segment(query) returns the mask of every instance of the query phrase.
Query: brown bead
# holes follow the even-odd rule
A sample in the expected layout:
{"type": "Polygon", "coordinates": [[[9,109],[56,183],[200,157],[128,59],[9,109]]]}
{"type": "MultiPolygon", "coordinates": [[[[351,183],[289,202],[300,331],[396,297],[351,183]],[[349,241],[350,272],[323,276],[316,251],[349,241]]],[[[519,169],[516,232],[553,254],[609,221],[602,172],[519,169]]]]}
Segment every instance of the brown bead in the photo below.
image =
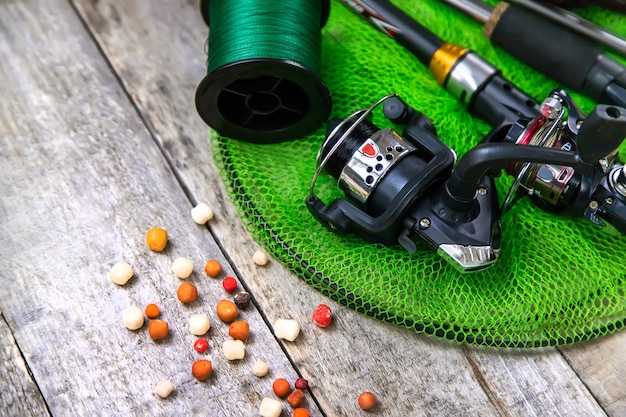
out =
{"type": "Polygon", "coordinates": [[[234,295],[234,302],[238,308],[244,310],[249,307],[249,306],[251,302],[251,297],[249,293],[244,291],[242,291],[234,295]]]}
{"type": "Polygon", "coordinates": [[[200,381],[204,381],[208,379],[212,374],[212,362],[206,359],[196,360],[192,366],[192,375],[200,381]]]}
{"type": "Polygon", "coordinates": [[[227,323],[230,323],[236,320],[238,316],[238,309],[236,305],[232,302],[228,300],[221,300],[217,305],[216,312],[218,317],[223,321],[227,323]]]}
{"type": "Polygon", "coordinates": [[[292,406],[290,407],[296,408],[300,406],[304,403],[305,399],[305,396],[303,391],[299,389],[296,389],[291,392],[287,398],[287,402],[292,406]]]}
{"type": "Polygon", "coordinates": [[[164,339],[168,336],[169,328],[168,323],[165,321],[156,319],[150,321],[148,325],[148,332],[150,337],[154,340],[160,340],[164,339]]]}
{"type": "Polygon", "coordinates": [[[184,282],[180,284],[180,285],[177,291],[177,296],[180,301],[184,303],[192,303],[196,301],[198,296],[198,292],[195,285],[189,282],[184,282]]]}
{"type": "Polygon", "coordinates": [[[236,321],[231,323],[229,327],[229,335],[234,339],[244,341],[248,338],[249,334],[249,324],[245,321],[236,321]]]}
{"type": "Polygon", "coordinates": [[[216,277],[222,272],[222,268],[220,263],[216,260],[211,259],[206,262],[205,267],[205,271],[208,276],[212,277],[216,277]]]}
{"type": "Polygon", "coordinates": [[[168,240],[168,235],[166,231],[161,228],[156,227],[148,230],[146,234],[146,244],[149,249],[156,252],[160,252],[164,250],[167,244],[168,240]]]}

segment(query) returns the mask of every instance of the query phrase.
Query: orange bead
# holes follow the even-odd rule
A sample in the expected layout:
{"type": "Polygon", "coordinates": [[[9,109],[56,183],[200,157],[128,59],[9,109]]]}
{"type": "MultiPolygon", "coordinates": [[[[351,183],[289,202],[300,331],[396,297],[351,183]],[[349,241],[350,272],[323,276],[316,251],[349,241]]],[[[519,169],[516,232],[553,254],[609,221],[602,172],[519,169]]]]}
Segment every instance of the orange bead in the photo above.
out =
{"type": "Polygon", "coordinates": [[[196,360],[192,366],[192,375],[200,381],[204,381],[208,379],[212,374],[212,362],[206,359],[196,360]]]}
{"type": "Polygon", "coordinates": [[[145,314],[148,318],[153,319],[159,316],[160,312],[160,311],[159,307],[155,304],[148,304],[145,310],[145,314]]]}
{"type": "Polygon", "coordinates": [[[212,277],[216,277],[222,272],[222,268],[220,263],[216,260],[210,260],[206,262],[205,267],[205,271],[208,276],[212,277]]]}
{"type": "Polygon", "coordinates": [[[249,324],[245,321],[236,321],[231,323],[229,327],[229,335],[234,339],[244,341],[248,338],[249,334],[249,324]]]}
{"type": "Polygon", "coordinates": [[[180,301],[184,303],[192,303],[196,301],[198,296],[198,292],[196,286],[190,282],[186,281],[181,283],[177,291],[177,296],[180,301]]]}
{"type": "Polygon", "coordinates": [[[372,408],[376,405],[376,400],[377,402],[376,396],[371,392],[363,392],[358,398],[358,405],[364,410],[368,410],[372,408]]]}
{"type": "Polygon", "coordinates": [[[291,387],[289,383],[286,379],[282,378],[277,378],[273,383],[272,387],[274,392],[278,397],[283,398],[288,396],[291,392],[291,387]]]}
{"type": "Polygon", "coordinates": [[[287,402],[289,403],[292,408],[296,408],[300,406],[304,403],[305,399],[305,396],[303,391],[299,389],[296,389],[291,392],[287,398],[287,402]]]}
{"type": "Polygon", "coordinates": [[[148,330],[150,337],[154,340],[160,340],[164,339],[168,336],[169,328],[168,323],[165,321],[156,319],[158,320],[151,320],[148,325],[148,330]]]}
{"type": "Polygon", "coordinates": [[[236,320],[238,316],[238,309],[236,305],[232,302],[228,300],[221,300],[217,305],[216,312],[218,317],[223,321],[227,323],[230,323],[236,320]]]}
{"type": "Polygon", "coordinates": [[[168,240],[168,235],[166,231],[161,228],[156,227],[148,230],[146,234],[146,244],[149,249],[156,252],[160,252],[164,250],[167,244],[168,240]]]}
{"type": "Polygon", "coordinates": [[[304,408],[295,408],[293,412],[292,417],[309,417],[309,415],[310,415],[308,410],[304,408]]]}

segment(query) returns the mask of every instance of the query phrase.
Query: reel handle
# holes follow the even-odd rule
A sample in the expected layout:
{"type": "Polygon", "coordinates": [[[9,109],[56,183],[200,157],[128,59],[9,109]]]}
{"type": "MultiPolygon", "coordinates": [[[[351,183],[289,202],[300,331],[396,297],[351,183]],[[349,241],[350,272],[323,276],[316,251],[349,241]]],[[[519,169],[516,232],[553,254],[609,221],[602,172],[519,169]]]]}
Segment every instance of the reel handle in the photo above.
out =
{"type": "Polygon", "coordinates": [[[617,106],[605,105],[598,105],[587,117],[582,124],[578,132],[577,144],[579,153],[582,160],[588,163],[595,163],[615,150],[622,142],[626,137],[626,109],[617,106]]]}

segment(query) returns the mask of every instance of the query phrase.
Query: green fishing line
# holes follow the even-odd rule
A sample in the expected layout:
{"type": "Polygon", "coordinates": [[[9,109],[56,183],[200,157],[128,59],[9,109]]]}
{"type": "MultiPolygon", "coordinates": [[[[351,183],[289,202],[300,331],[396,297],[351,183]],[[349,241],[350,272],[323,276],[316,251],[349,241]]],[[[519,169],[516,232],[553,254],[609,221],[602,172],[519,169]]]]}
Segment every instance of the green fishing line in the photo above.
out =
{"type": "Polygon", "coordinates": [[[210,72],[226,64],[253,58],[272,58],[296,62],[319,75],[321,46],[321,36],[320,27],[322,8],[320,1],[302,0],[279,1],[275,0],[260,1],[256,0],[233,0],[229,1],[211,1],[209,6],[211,19],[209,46],[208,72],[210,72]]]}
{"type": "Polygon", "coordinates": [[[201,4],[203,15],[209,26],[207,74],[198,87],[196,94],[196,105],[198,112],[205,122],[223,136],[258,143],[280,142],[301,137],[315,131],[326,122],[331,109],[330,94],[320,74],[321,45],[322,41],[321,29],[329,15],[330,0],[204,0],[201,4]]]}

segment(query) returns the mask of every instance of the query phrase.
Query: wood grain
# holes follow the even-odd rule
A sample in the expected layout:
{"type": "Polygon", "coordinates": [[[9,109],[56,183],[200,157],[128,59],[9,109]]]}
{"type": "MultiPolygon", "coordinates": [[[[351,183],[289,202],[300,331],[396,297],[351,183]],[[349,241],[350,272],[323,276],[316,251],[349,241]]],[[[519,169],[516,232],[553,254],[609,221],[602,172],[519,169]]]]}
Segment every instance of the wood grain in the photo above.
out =
{"type": "Polygon", "coordinates": [[[31,415],[39,415],[37,416],[49,415],[44,401],[36,385],[30,375],[9,328],[0,312],[0,404],[4,414],[8,416],[31,415]]]}
{"type": "MultiPolygon", "coordinates": [[[[202,268],[206,259],[217,259],[225,266],[225,274],[235,274],[205,227],[191,221],[191,205],[148,131],[68,2],[57,0],[43,10],[36,1],[0,3],[0,22],[4,35],[0,41],[0,55],[12,57],[0,62],[3,93],[0,99],[0,142],[2,214],[0,225],[2,286],[0,300],[3,314],[52,415],[256,415],[262,398],[271,395],[271,377],[259,379],[250,372],[254,360],[265,359],[275,374],[294,379],[298,376],[258,311],[253,306],[240,315],[250,323],[253,336],[248,342],[248,353],[242,361],[228,362],[221,353],[221,343],[228,338],[228,326],[214,315],[218,300],[227,296],[219,280],[207,279],[202,268]],[[153,301],[162,308],[161,318],[169,322],[170,334],[166,340],[156,343],[147,336],[146,327],[131,332],[121,324],[122,310],[132,304],[142,307],[153,301]],[[197,266],[189,280],[197,285],[201,299],[192,305],[182,305],[175,296],[180,280],[173,275],[169,267],[178,255],[192,259],[197,266]],[[188,331],[188,318],[195,313],[207,313],[213,325],[208,335],[211,347],[209,355],[199,355],[191,348],[195,337],[188,331]],[[145,231],[154,226],[165,227],[171,237],[166,252],[151,253],[144,244],[145,231]],[[115,286],[106,275],[113,264],[124,259],[134,266],[135,275],[125,287],[115,286]],[[191,376],[191,364],[201,356],[212,359],[215,371],[209,382],[199,383],[191,376]],[[165,401],[155,396],[154,386],[162,377],[173,381],[177,391],[165,401]]],[[[13,381],[24,370],[11,366],[8,381],[13,381]]],[[[14,407],[14,395],[9,392],[5,405],[14,407]]],[[[31,415],[30,410],[17,408],[14,415],[31,415]]],[[[14,348],[6,352],[17,358],[14,348]]]]}
{"type": "MultiPolygon", "coordinates": [[[[603,415],[601,410],[573,371],[563,372],[569,366],[554,348],[542,351],[538,362],[536,353],[518,353],[503,360],[497,352],[487,354],[481,350],[463,350],[454,345],[424,338],[361,316],[332,303],[337,319],[332,331],[321,333],[310,326],[304,326],[302,336],[296,343],[286,345],[287,350],[304,375],[313,381],[313,391],[328,415],[355,415],[359,412],[354,400],[360,391],[369,390],[381,393],[380,415],[492,415],[496,414],[525,415],[529,412],[561,414],[584,411],[587,415],[603,415]],[[527,380],[547,380],[551,383],[536,389],[527,380]]],[[[204,42],[208,33],[195,5],[152,2],[151,7],[136,3],[100,2],[96,5],[83,1],[76,1],[77,6],[118,72],[157,137],[162,138],[164,147],[187,187],[198,200],[209,201],[229,223],[219,221],[212,224],[212,230],[254,293],[270,322],[279,317],[306,317],[318,302],[328,302],[275,262],[258,272],[250,265],[249,258],[255,248],[246,237],[246,233],[219,180],[219,173],[215,171],[206,138],[207,129],[194,112],[184,111],[192,105],[195,87],[205,74],[204,42]],[[157,71],[151,71],[144,66],[150,60],[160,63],[157,71]],[[170,114],[177,114],[178,124],[171,126],[170,114]],[[172,141],[165,139],[177,135],[186,140],[172,141]],[[158,80],[160,92],[154,92],[154,80],[158,80]],[[145,49],[133,48],[135,44],[145,45],[145,49]],[[106,29],[101,30],[101,22],[107,22],[106,29]]]]}
{"type": "Polygon", "coordinates": [[[626,380],[624,376],[626,372],[626,333],[622,332],[597,340],[560,348],[569,363],[606,411],[610,416],[619,416],[626,415],[626,380]]]}
{"type": "MultiPolygon", "coordinates": [[[[272,378],[305,376],[312,386],[306,404],[314,416],[363,416],[355,400],[362,391],[376,392],[380,404],[367,415],[390,416],[518,416],[623,415],[626,387],[618,380],[625,359],[623,334],[570,348],[520,351],[465,347],[420,335],[362,316],[327,299],[274,260],[262,268],[250,261],[258,246],[251,238],[223,186],[213,160],[206,127],[195,112],[194,90],[206,71],[204,47],[208,31],[194,1],[50,0],[44,8],[40,2],[30,0],[0,3],[0,57],[0,100],[0,259],[0,307],[7,323],[0,322],[4,366],[0,381],[25,391],[26,400],[14,408],[18,390],[0,394],[0,406],[17,416],[46,414],[46,403],[52,415],[257,415],[261,397],[270,396],[272,378]],[[226,297],[218,279],[207,278],[201,270],[205,260],[215,258],[254,295],[254,305],[241,314],[252,326],[245,361],[227,362],[219,351],[228,329],[213,313],[218,300],[226,297]],[[216,371],[209,383],[198,383],[190,376],[191,361],[200,356],[191,349],[194,338],[186,328],[190,313],[206,312],[213,323],[208,336],[216,371]],[[171,326],[171,336],[160,344],[150,340],[144,328],[133,332],[121,325],[121,311],[130,304],[142,305],[158,302],[171,326]],[[177,256],[192,258],[197,267],[190,280],[199,287],[200,302],[183,307],[174,296],[179,281],[169,269],[177,256]],[[293,318],[301,322],[302,332],[295,342],[277,342],[270,327],[277,318],[293,318]],[[165,253],[151,253],[143,243],[145,231],[154,225],[166,228],[172,238],[165,253]],[[106,277],[110,267],[122,258],[134,266],[136,274],[125,287],[116,286],[106,277]],[[198,201],[208,202],[217,214],[208,227],[193,224],[188,210],[198,201]],[[335,312],[334,324],[321,330],[308,319],[314,307],[323,301],[335,312]],[[172,397],[162,401],[152,391],[161,377],[172,379],[177,389],[172,397]],[[269,362],[271,374],[259,380],[249,370],[257,358],[269,362]]],[[[287,405],[282,416],[291,415],[287,405]]]]}

